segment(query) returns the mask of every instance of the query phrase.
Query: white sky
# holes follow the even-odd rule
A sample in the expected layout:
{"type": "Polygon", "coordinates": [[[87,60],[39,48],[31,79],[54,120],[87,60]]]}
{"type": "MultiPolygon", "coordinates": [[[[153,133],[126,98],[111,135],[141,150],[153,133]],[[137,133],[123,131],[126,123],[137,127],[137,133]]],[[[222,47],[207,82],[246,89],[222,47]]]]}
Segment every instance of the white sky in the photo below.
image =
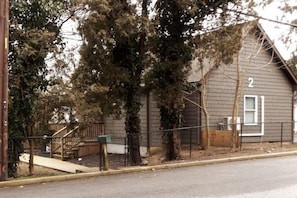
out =
{"type": "MultiPolygon", "coordinates": [[[[261,25],[262,25],[269,37],[273,40],[276,47],[280,52],[284,59],[288,59],[291,57],[292,51],[295,51],[297,46],[297,38],[296,34],[297,30],[295,30],[295,34],[293,34],[289,33],[289,26],[266,21],[264,20],[260,20],[261,25]],[[286,44],[279,39],[283,36],[287,36],[294,42],[292,43],[288,43],[286,44]]],[[[283,17],[283,11],[281,11],[278,7],[284,5],[284,1],[292,6],[297,6],[297,1],[295,0],[274,0],[271,4],[263,9],[259,9],[258,12],[261,17],[283,22],[290,23],[294,20],[297,19],[297,10],[295,10],[292,14],[286,13],[283,17]]]]}
{"type": "MultiPolygon", "coordinates": [[[[294,34],[289,34],[288,26],[283,25],[263,20],[260,20],[260,22],[263,27],[268,35],[274,43],[276,47],[280,52],[284,59],[288,59],[291,57],[292,51],[295,51],[297,46],[297,37],[296,33],[294,34]],[[279,39],[283,36],[289,36],[294,42],[290,44],[285,44],[279,39]]],[[[292,6],[297,6],[297,0],[273,0],[271,4],[264,8],[257,9],[259,16],[270,19],[290,23],[295,19],[297,19],[297,9],[294,13],[283,16],[283,12],[277,7],[283,6],[285,2],[292,6]]],[[[74,21],[70,21],[65,24],[63,36],[66,38],[65,41],[67,44],[67,50],[74,51],[78,54],[78,50],[81,43],[79,35],[76,33],[77,23],[73,22],[74,21]]],[[[78,59],[80,56],[75,57],[78,59]]],[[[294,31],[297,32],[297,30],[294,31]]]]}

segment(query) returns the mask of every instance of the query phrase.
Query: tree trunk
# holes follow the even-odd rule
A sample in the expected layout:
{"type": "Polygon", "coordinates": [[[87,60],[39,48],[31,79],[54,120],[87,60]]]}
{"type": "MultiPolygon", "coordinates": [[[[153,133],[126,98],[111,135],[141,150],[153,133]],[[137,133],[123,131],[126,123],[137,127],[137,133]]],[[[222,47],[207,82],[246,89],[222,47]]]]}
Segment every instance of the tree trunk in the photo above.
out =
{"type": "Polygon", "coordinates": [[[130,160],[131,165],[138,165],[141,163],[140,146],[140,120],[139,116],[140,106],[140,98],[137,90],[134,90],[136,86],[130,85],[131,86],[129,91],[128,92],[128,96],[126,106],[126,119],[125,124],[128,141],[130,160]]]}
{"type": "Polygon", "coordinates": [[[171,159],[180,159],[180,152],[181,148],[180,143],[180,136],[178,131],[174,129],[172,135],[172,144],[173,148],[172,149],[173,153],[172,154],[171,159]]]}
{"type": "MultiPolygon", "coordinates": [[[[141,140],[139,139],[140,133],[136,131],[136,130],[133,125],[134,130],[129,130],[131,132],[127,134],[128,138],[128,144],[129,148],[130,160],[131,165],[137,165],[141,164],[140,146],[139,141],[141,140]]],[[[133,122],[133,119],[128,119],[128,122],[133,122]]],[[[129,126],[130,128],[131,129],[131,126],[129,126]]]]}
{"type": "MultiPolygon", "coordinates": [[[[126,106],[127,110],[126,119],[126,131],[128,138],[128,142],[130,155],[130,159],[131,165],[137,165],[141,164],[140,145],[140,120],[139,116],[140,106],[140,93],[141,85],[140,87],[142,73],[144,66],[139,66],[135,65],[136,69],[136,73],[134,70],[130,71],[130,75],[131,79],[130,86],[128,92],[126,106]]],[[[140,34],[139,45],[139,53],[142,58],[140,64],[143,65],[143,59],[145,52],[145,42],[146,36],[145,23],[145,19],[147,19],[147,12],[148,0],[142,0],[142,22],[141,26],[142,30],[140,34]]]]}
{"type": "Polygon", "coordinates": [[[237,63],[236,61],[237,67],[236,85],[235,89],[233,105],[232,116],[232,133],[231,137],[232,137],[231,145],[231,149],[234,150],[239,147],[238,140],[239,140],[237,128],[238,107],[242,92],[240,89],[242,86],[242,78],[240,62],[240,56],[238,51],[237,56],[237,63]]]}
{"type": "Polygon", "coordinates": [[[173,160],[180,159],[180,152],[181,148],[180,141],[180,137],[179,133],[177,129],[179,126],[179,119],[175,116],[179,114],[177,113],[178,109],[173,110],[173,108],[169,109],[165,107],[161,107],[160,109],[161,117],[161,126],[166,129],[168,129],[163,131],[162,142],[163,148],[163,152],[162,154],[166,161],[167,160],[173,160]]]}
{"type": "Polygon", "coordinates": [[[206,103],[206,76],[204,74],[204,68],[203,61],[204,60],[200,59],[199,60],[201,75],[201,105],[202,111],[204,115],[205,121],[205,128],[207,141],[206,148],[203,149],[209,150],[211,145],[210,144],[210,140],[209,119],[209,114],[207,110],[206,103]]]}
{"type": "Polygon", "coordinates": [[[206,96],[205,84],[204,79],[203,79],[201,98],[202,109],[204,116],[205,124],[205,128],[207,141],[206,148],[203,149],[209,150],[211,146],[210,141],[210,135],[209,124],[210,126],[209,121],[209,114],[206,107],[206,103],[205,94],[206,96]]]}
{"type": "Polygon", "coordinates": [[[34,140],[32,139],[28,139],[30,149],[29,153],[30,151],[29,164],[29,176],[32,176],[34,173],[34,140]]]}
{"type": "Polygon", "coordinates": [[[205,118],[205,126],[206,124],[205,128],[207,141],[206,147],[203,149],[208,150],[209,150],[211,146],[210,137],[209,122],[209,115],[206,109],[204,107],[203,110],[205,118]]]}
{"type": "Polygon", "coordinates": [[[181,151],[180,145],[180,141],[179,132],[175,129],[171,129],[173,130],[163,132],[163,155],[166,161],[167,160],[173,160],[180,159],[180,149],[181,151]]]}

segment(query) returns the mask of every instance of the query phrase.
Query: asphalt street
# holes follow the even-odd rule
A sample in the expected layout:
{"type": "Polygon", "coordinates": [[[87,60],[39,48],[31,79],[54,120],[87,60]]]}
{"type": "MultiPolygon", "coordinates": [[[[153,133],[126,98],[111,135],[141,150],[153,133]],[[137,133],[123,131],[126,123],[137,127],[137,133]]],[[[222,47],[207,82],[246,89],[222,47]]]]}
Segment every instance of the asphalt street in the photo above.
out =
{"type": "Polygon", "coordinates": [[[14,187],[9,187],[0,189],[0,197],[19,198],[19,197],[26,198],[53,198],[86,198],[99,197],[118,198],[122,197],[137,198],[152,198],[160,197],[164,198],[193,197],[268,197],[272,198],[277,197],[297,197],[297,157],[294,156],[234,162],[201,166],[159,170],[116,175],[103,176],[60,182],[46,183],[14,187]]]}

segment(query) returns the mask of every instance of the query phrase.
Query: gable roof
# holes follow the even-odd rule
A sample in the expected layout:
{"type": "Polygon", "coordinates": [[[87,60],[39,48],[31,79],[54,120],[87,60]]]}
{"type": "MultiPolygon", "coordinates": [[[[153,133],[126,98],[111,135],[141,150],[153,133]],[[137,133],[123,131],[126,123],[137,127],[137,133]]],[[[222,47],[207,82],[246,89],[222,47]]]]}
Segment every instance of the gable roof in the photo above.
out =
{"type": "Polygon", "coordinates": [[[278,64],[280,69],[285,73],[287,77],[290,81],[293,86],[293,90],[297,90],[297,79],[292,70],[289,66],[273,43],[273,42],[269,37],[263,28],[259,23],[257,23],[256,34],[257,36],[261,36],[263,38],[265,46],[267,46],[267,50],[273,58],[277,64],[278,64]]]}
{"type": "MultiPolygon", "coordinates": [[[[273,59],[278,66],[284,73],[292,85],[293,90],[297,90],[297,79],[293,72],[289,66],[275,46],[263,28],[258,22],[254,30],[254,34],[262,39],[262,40],[267,52],[271,55],[273,59]]],[[[201,74],[200,71],[193,71],[193,69],[197,63],[197,61],[195,58],[192,62],[192,72],[189,76],[188,81],[191,82],[195,82],[200,81],[201,74]]],[[[203,73],[204,75],[211,71],[212,67],[213,67],[210,63],[206,61],[203,73]]]]}

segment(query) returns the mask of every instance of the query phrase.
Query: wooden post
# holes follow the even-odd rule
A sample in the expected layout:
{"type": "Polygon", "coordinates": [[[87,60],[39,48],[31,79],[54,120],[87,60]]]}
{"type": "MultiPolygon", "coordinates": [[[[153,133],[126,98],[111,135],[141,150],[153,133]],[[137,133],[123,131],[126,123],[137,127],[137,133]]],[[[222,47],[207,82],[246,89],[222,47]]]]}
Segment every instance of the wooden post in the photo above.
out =
{"type": "Polygon", "coordinates": [[[30,147],[30,151],[29,164],[29,176],[35,175],[34,174],[34,140],[32,139],[28,139],[30,147]]]}
{"type": "Polygon", "coordinates": [[[50,145],[50,158],[53,158],[53,154],[52,150],[53,148],[53,138],[51,138],[50,145]]]}
{"type": "Polygon", "coordinates": [[[63,144],[64,139],[62,136],[61,141],[61,160],[64,161],[64,142],[63,144]]]}
{"type": "Polygon", "coordinates": [[[101,172],[102,168],[102,159],[103,161],[103,170],[106,171],[109,169],[108,155],[107,152],[107,144],[105,143],[99,143],[99,158],[100,156],[99,163],[99,169],[101,172]]]}
{"type": "Polygon", "coordinates": [[[109,168],[107,149],[107,143],[110,143],[111,141],[110,136],[106,135],[100,135],[102,136],[98,136],[99,148],[99,153],[100,157],[99,161],[100,159],[99,169],[101,172],[102,164],[102,159],[104,164],[104,169],[106,172],[109,168]]]}
{"type": "Polygon", "coordinates": [[[109,165],[107,151],[107,144],[102,144],[103,153],[104,165],[104,169],[106,172],[109,168],[109,165]]]}
{"type": "Polygon", "coordinates": [[[8,177],[8,121],[8,93],[8,51],[9,19],[9,0],[0,0],[0,181],[5,181],[8,177]]]}

